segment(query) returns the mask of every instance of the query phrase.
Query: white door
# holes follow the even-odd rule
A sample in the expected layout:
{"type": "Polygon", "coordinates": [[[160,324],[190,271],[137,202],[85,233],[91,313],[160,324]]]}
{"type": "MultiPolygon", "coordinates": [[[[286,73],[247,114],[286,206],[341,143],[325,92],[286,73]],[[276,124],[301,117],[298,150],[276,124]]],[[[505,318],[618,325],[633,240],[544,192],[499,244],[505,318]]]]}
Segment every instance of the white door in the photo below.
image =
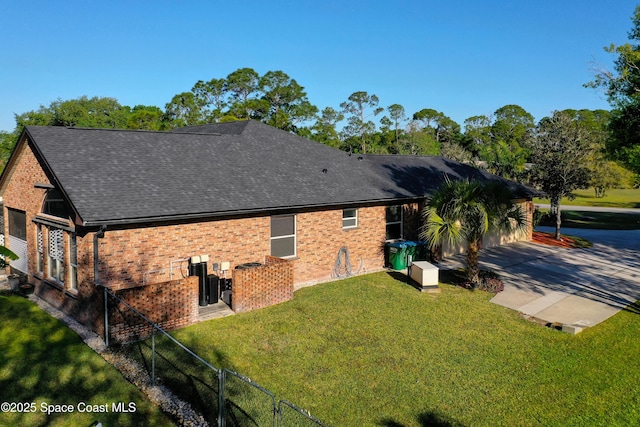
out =
{"type": "Polygon", "coordinates": [[[9,225],[8,248],[19,256],[18,260],[11,260],[9,265],[13,268],[24,273],[28,273],[28,260],[26,236],[26,213],[12,209],[8,209],[9,225]]]}

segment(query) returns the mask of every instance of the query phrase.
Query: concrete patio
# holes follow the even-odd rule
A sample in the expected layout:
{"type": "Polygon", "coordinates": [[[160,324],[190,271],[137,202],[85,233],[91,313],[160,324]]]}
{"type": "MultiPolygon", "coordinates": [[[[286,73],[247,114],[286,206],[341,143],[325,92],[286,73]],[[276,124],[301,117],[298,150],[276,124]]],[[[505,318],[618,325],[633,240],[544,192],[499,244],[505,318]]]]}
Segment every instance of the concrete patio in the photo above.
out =
{"type": "MultiPolygon", "coordinates": [[[[573,229],[562,229],[563,234],[580,236],[593,242],[593,247],[588,249],[566,249],[527,242],[515,243],[495,248],[483,249],[480,254],[481,268],[492,270],[500,274],[505,284],[505,290],[494,297],[491,302],[519,311],[524,315],[544,323],[561,326],[566,332],[577,333],[587,327],[593,327],[623,309],[638,311],[632,304],[640,298],[640,230],[624,231],[573,229]]],[[[441,261],[440,269],[459,268],[464,266],[464,255],[460,255],[441,261]]],[[[551,231],[551,229],[540,227],[539,231],[551,231]]]]}

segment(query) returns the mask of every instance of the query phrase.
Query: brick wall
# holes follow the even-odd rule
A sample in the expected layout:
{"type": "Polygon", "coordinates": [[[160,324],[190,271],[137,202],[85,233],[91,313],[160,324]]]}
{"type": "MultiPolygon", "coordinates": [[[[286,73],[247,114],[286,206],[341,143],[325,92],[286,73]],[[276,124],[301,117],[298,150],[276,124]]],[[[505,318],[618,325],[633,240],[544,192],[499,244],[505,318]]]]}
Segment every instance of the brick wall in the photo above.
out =
{"type": "MultiPolygon", "coordinates": [[[[386,230],[386,219],[384,206],[358,208],[357,228],[342,228],[342,209],[298,214],[297,219],[297,252],[298,258],[295,262],[295,278],[296,288],[335,278],[334,269],[340,249],[344,247],[348,249],[352,273],[363,273],[382,269],[384,262],[384,254],[383,250],[386,230]]],[[[340,264],[345,265],[346,260],[343,255],[340,264]]]]}
{"type": "Polygon", "coordinates": [[[251,311],[293,299],[294,281],[294,270],[292,261],[270,256],[265,256],[265,263],[261,266],[233,270],[232,277],[232,309],[236,312],[242,312],[251,311]]]}
{"type": "MultiPolygon", "coordinates": [[[[39,164],[32,150],[25,141],[21,141],[14,157],[14,167],[10,168],[2,196],[4,207],[4,235],[9,236],[7,207],[26,212],[26,236],[27,242],[33,241],[35,237],[35,228],[32,222],[33,218],[39,213],[43,203],[46,190],[33,187],[37,183],[50,184],[49,180],[39,164]]],[[[36,271],[35,253],[29,253],[28,260],[28,271],[36,271]]]]}
{"type": "MultiPolygon", "coordinates": [[[[198,278],[194,276],[185,279],[118,290],[115,295],[165,330],[170,330],[186,326],[198,322],[198,278]]],[[[124,343],[146,338],[150,336],[152,329],[148,323],[143,320],[123,304],[113,298],[109,298],[109,337],[115,342],[124,343]]]]}
{"type": "Polygon", "coordinates": [[[157,283],[188,276],[188,262],[183,260],[200,255],[208,255],[210,260],[208,268],[211,274],[211,263],[230,262],[232,268],[239,264],[255,261],[262,261],[270,249],[270,217],[262,217],[216,221],[205,221],[197,223],[143,227],[131,229],[114,230],[108,229],[103,239],[99,239],[99,273],[102,281],[116,287],[128,287],[146,283],[157,283]]]}
{"type": "MultiPolygon", "coordinates": [[[[99,239],[100,265],[100,276],[103,281],[114,286],[133,286],[139,284],[166,281],[187,275],[187,261],[177,261],[197,255],[208,255],[210,260],[208,267],[211,273],[211,263],[230,262],[231,269],[240,264],[264,260],[265,256],[270,255],[270,216],[263,217],[207,221],[197,223],[142,227],[133,229],[107,230],[104,239],[99,239]]],[[[358,208],[358,227],[346,229],[342,227],[342,209],[297,213],[296,218],[296,243],[297,255],[293,260],[295,283],[296,288],[332,279],[334,266],[341,248],[346,247],[349,253],[352,273],[362,273],[380,270],[384,263],[384,246],[386,226],[385,206],[358,208]]],[[[404,233],[406,238],[417,239],[418,215],[418,204],[410,204],[405,207],[404,233]]]]}
{"type": "MultiPolygon", "coordinates": [[[[98,333],[102,333],[103,306],[101,293],[96,293],[93,283],[93,248],[92,235],[77,236],[78,260],[78,284],[77,291],[70,290],[64,285],[48,282],[43,275],[37,272],[36,229],[33,219],[40,213],[46,193],[45,189],[35,188],[35,184],[51,184],[51,183],[25,139],[18,144],[12,163],[9,167],[2,195],[5,212],[4,233],[8,235],[7,207],[25,212],[26,220],[26,236],[28,247],[28,282],[34,285],[36,294],[67,314],[72,316],[98,333]]],[[[45,229],[43,233],[43,242],[45,249],[48,245],[48,236],[45,229]]],[[[69,263],[68,243],[66,244],[65,265],[69,263]]],[[[47,258],[45,254],[43,271],[47,271],[47,258]]]]}

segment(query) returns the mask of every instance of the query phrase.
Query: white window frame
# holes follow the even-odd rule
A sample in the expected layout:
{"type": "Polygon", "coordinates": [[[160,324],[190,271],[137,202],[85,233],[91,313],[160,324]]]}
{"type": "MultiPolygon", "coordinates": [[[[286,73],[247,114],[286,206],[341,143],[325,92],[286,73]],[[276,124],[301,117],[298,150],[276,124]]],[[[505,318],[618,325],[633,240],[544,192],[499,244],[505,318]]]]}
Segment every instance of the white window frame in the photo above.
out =
{"type": "Polygon", "coordinates": [[[36,253],[37,271],[40,275],[44,275],[44,262],[45,258],[44,253],[44,240],[43,231],[44,227],[40,224],[36,224],[36,253]]]}
{"type": "Polygon", "coordinates": [[[69,248],[70,252],[69,261],[69,290],[77,291],[78,284],[77,277],[77,271],[78,267],[77,262],[77,239],[75,233],[69,233],[69,248]]]}
{"type": "Polygon", "coordinates": [[[390,240],[403,239],[403,224],[404,210],[402,205],[392,205],[385,207],[385,238],[388,242],[390,240]],[[400,213],[400,220],[396,221],[386,222],[387,214],[387,210],[394,207],[398,208],[400,213]],[[400,225],[400,233],[399,237],[388,238],[388,234],[387,230],[390,225],[400,225]]]}
{"type": "Polygon", "coordinates": [[[65,234],[64,230],[58,228],[52,227],[48,227],[48,241],[47,255],[48,263],[47,274],[47,278],[61,284],[65,284],[65,276],[66,272],[64,259],[66,254],[66,249],[64,244],[65,240],[65,234]],[[52,238],[51,234],[51,230],[60,230],[63,236],[62,240],[63,244],[62,251],[62,260],[53,257],[51,251],[51,242],[52,238]]]}
{"type": "MultiPolygon", "coordinates": [[[[285,217],[293,217],[293,229],[294,233],[287,235],[271,236],[270,239],[270,244],[275,240],[293,239],[293,254],[289,255],[281,256],[278,257],[285,258],[295,258],[297,255],[297,216],[294,214],[288,214],[284,215],[275,215],[270,218],[285,217]]],[[[279,256],[273,254],[273,247],[271,244],[271,250],[270,252],[272,256],[279,256]]]]}
{"type": "Polygon", "coordinates": [[[349,209],[343,209],[342,222],[342,229],[352,229],[358,227],[358,208],[351,208],[349,209]],[[353,212],[353,215],[347,217],[347,214],[353,212]]]}

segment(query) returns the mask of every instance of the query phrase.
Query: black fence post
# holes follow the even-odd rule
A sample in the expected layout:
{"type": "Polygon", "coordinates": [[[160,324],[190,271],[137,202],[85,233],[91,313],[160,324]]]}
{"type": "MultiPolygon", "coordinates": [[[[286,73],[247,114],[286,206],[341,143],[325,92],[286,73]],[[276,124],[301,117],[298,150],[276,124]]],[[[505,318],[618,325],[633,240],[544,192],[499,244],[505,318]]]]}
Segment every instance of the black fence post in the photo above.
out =
{"type": "Polygon", "coordinates": [[[152,386],[156,386],[156,360],[155,339],[155,327],[152,327],[152,367],[151,380],[152,386]]]}
{"type": "Polygon", "coordinates": [[[108,291],[106,287],[103,287],[104,293],[104,327],[105,343],[106,347],[109,347],[109,329],[108,308],[108,291]]]}
{"type": "Polygon", "coordinates": [[[226,427],[225,406],[225,394],[224,396],[225,388],[225,372],[223,368],[218,371],[218,385],[219,389],[218,398],[219,402],[218,403],[219,408],[218,415],[218,427],[226,427]]]}

